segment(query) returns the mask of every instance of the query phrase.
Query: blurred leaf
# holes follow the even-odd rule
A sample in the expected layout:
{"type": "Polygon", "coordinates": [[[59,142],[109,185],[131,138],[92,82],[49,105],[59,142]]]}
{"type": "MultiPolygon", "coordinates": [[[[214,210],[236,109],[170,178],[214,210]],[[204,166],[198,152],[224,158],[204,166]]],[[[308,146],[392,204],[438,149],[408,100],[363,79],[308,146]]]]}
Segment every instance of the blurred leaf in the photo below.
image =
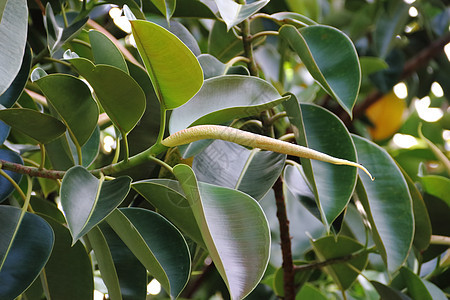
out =
{"type": "Polygon", "coordinates": [[[393,288],[375,281],[371,281],[371,284],[374,286],[378,293],[381,297],[381,299],[398,300],[412,300],[408,296],[403,294],[399,291],[398,291],[393,288]]]}
{"type": "Polygon", "coordinates": [[[227,26],[227,30],[229,30],[236,25],[237,25],[257,12],[267,4],[270,0],[262,0],[253,2],[249,4],[239,4],[231,0],[215,0],[221,16],[223,20],[227,26]]]}
{"type": "MultiPolygon", "coordinates": [[[[295,96],[291,96],[291,98],[283,104],[289,117],[290,122],[294,128],[297,144],[314,149],[332,156],[346,159],[350,161],[356,161],[356,155],[354,145],[350,135],[343,123],[334,115],[328,111],[318,106],[309,104],[299,104],[295,96]]],[[[356,168],[325,163],[320,161],[301,158],[302,166],[310,187],[315,195],[317,206],[321,214],[321,220],[328,229],[331,224],[341,213],[347,205],[353,192],[356,182],[356,168]]]]}
{"type": "Polygon", "coordinates": [[[355,253],[359,254],[345,262],[332,264],[324,268],[332,277],[341,290],[347,290],[353,283],[359,275],[365,268],[368,262],[368,253],[364,250],[364,246],[357,242],[357,241],[345,236],[340,236],[336,237],[331,236],[327,236],[314,241],[312,243],[313,248],[320,261],[347,256],[355,253]],[[350,264],[353,268],[349,266],[350,264]]]}
{"type": "Polygon", "coordinates": [[[7,108],[11,108],[19,98],[24,89],[26,83],[28,79],[30,73],[31,63],[31,51],[28,45],[25,47],[25,51],[20,69],[13,81],[7,90],[0,96],[0,104],[7,108]]]}
{"type": "Polygon", "coordinates": [[[109,215],[124,199],[130,188],[131,178],[126,176],[117,178],[111,181],[104,181],[104,178],[98,179],[81,166],[75,166],[68,170],[63,179],[61,186],[61,202],[74,243],[85,234],[109,215]]]}
{"type": "Polygon", "coordinates": [[[200,231],[191,209],[182,189],[178,181],[167,179],[150,179],[132,183],[132,188],[135,190],[154,206],[163,215],[167,218],[175,225],[197,243],[206,248],[200,231]]]}
{"type": "Polygon", "coordinates": [[[94,100],[88,87],[84,82],[70,75],[60,74],[53,74],[42,77],[35,81],[53,107],[57,112],[71,134],[71,136],[79,146],[83,146],[88,141],[97,125],[98,116],[99,112],[97,104],[94,100]]]}
{"type": "Polygon", "coordinates": [[[31,109],[23,108],[10,108],[6,109],[0,110],[0,119],[13,128],[25,134],[40,143],[48,143],[54,140],[63,134],[67,127],[59,120],[49,115],[41,113],[31,109]],[[27,122],[23,122],[23,120],[27,120],[27,122]]]}
{"type": "MultiPolygon", "coordinates": [[[[4,177],[0,174],[0,203],[4,201],[15,189],[13,185],[4,177]]],[[[23,165],[23,161],[20,155],[15,152],[11,151],[7,149],[0,149],[0,159],[6,161],[23,165]]],[[[22,174],[16,172],[5,170],[4,172],[10,176],[16,183],[20,182],[22,178],[22,174]]]]}
{"type": "MultiPolygon", "coordinates": [[[[432,142],[423,135],[422,130],[422,123],[420,123],[418,130],[419,137],[423,140],[425,141],[428,146],[433,152],[434,154],[441,162],[444,165],[448,175],[450,175],[450,161],[444,153],[432,142]]],[[[446,202],[450,203],[450,200],[446,202]]]]}
{"type": "Polygon", "coordinates": [[[173,109],[185,103],[197,93],[203,83],[203,74],[199,63],[191,51],[174,35],[165,29],[153,23],[146,21],[135,20],[131,22],[134,37],[139,51],[152,81],[153,86],[162,105],[167,109],[173,109]]]}
{"type": "Polygon", "coordinates": [[[126,73],[129,73],[125,60],[122,53],[120,51],[116,46],[107,36],[100,32],[95,30],[90,30],[88,34],[89,34],[89,38],[92,49],[92,52],[94,57],[94,61],[96,65],[100,64],[104,64],[116,67],[120,69],[126,73]]]}
{"type": "Polygon", "coordinates": [[[169,125],[170,132],[173,133],[191,126],[205,124],[220,124],[238,118],[257,115],[260,112],[266,110],[275,106],[289,97],[281,97],[275,88],[267,82],[261,79],[254,77],[235,75],[228,75],[216,77],[206,80],[198,93],[187,103],[172,112],[169,125]]]}
{"type": "Polygon", "coordinates": [[[387,268],[390,273],[394,272],[403,264],[407,257],[410,250],[414,232],[414,223],[411,197],[409,193],[407,184],[401,172],[393,160],[386,151],[377,145],[363,138],[353,135],[353,140],[356,146],[359,163],[363,164],[371,173],[376,180],[372,181],[365,174],[361,174],[356,189],[357,195],[363,206],[371,226],[373,239],[387,268]]]}
{"type": "Polygon", "coordinates": [[[145,110],[146,104],[145,99],[145,95],[140,87],[132,77],[118,68],[106,65],[95,65],[85,58],[75,58],[69,60],[80,74],[85,78],[93,88],[98,99],[102,107],[108,115],[113,123],[121,132],[126,133],[130,132],[140,120],[145,110]]]}
{"type": "Polygon", "coordinates": [[[152,211],[136,208],[124,208],[116,209],[107,219],[108,223],[127,246],[155,278],[159,281],[171,298],[176,298],[184,288],[189,278],[191,268],[190,265],[190,255],[185,241],[182,235],[173,225],[160,215],[152,211]]]}
{"type": "Polygon", "coordinates": [[[267,220],[261,208],[255,200],[242,192],[226,188],[203,183],[198,184],[195,175],[189,166],[180,164],[174,167],[174,174],[178,178],[188,200],[212,259],[228,288],[232,298],[243,298],[251,292],[261,280],[268,263],[270,248],[270,234],[267,220]]]}
{"type": "Polygon", "coordinates": [[[442,176],[434,175],[428,175],[420,177],[420,181],[422,185],[425,192],[429,194],[439,198],[443,200],[450,206],[450,179],[442,176]]]}
{"type": "Polygon", "coordinates": [[[342,32],[332,27],[321,25],[316,25],[298,29],[291,25],[284,25],[279,29],[280,34],[290,45],[296,52],[312,76],[324,89],[329,95],[336,99],[342,108],[351,116],[353,107],[356,101],[359,90],[361,79],[361,73],[358,56],[355,47],[349,38],[342,32]]]}
{"type": "Polygon", "coordinates": [[[47,2],[45,15],[44,20],[44,24],[46,28],[47,36],[47,42],[50,53],[52,55],[61,48],[63,44],[72,39],[80,32],[88,20],[88,16],[82,19],[77,21],[69,26],[64,28],[59,26],[55,18],[51,4],[47,2]]]}
{"type": "Polygon", "coordinates": [[[388,66],[386,62],[382,59],[377,57],[364,56],[359,58],[361,67],[361,71],[362,77],[366,77],[371,74],[385,69],[389,67],[388,66]]]}
{"type": "Polygon", "coordinates": [[[320,15],[320,1],[316,0],[306,0],[299,2],[301,1],[290,0],[286,0],[286,4],[288,5],[289,9],[296,13],[298,13],[306,16],[314,20],[318,20],[320,15]]]}
{"type": "Polygon", "coordinates": [[[260,151],[259,149],[249,150],[244,147],[233,143],[220,140],[216,140],[202,152],[195,156],[192,167],[199,181],[242,191],[257,200],[260,200],[270,190],[282,171],[285,161],[286,155],[281,154],[268,151],[260,151]]]}
{"type": "Polygon", "coordinates": [[[432,282],[425,280],[422,279],[422,281],[428,291],[430,295],[433,300],[447,300],[448,298],[444,291],[442,290],[434,284],[432,282]]]}
{"type": "Polygon", "coordinates": [[[322,294],[319,290],[312,285],[308,283],[304,285],[303,285],[300,290],[297,294],[295,298],[297,300],[309,299],[320,300],[326,300],[327,298],[326,296],[322,294]]]}
{"type": "Polygon", "coordinates": [[[1,22],[6,5],[6,2],[8,1],[2,1],[0,4],[0,22],[1,22]]]}
{"type": "Polygon", "coordinates": [[[73,245],[69,230],[63,225],[59,223],[50,217],[42,216],[51,226],[55,234],[55,242],[52,253],[45,267],[45,277],[50,295],[51,299],[82,300],[92,300],[94,287],[92,267],[90,258],[82,242],[78,241],[73,245]]]}
{"type": "Polygon", "coordinates": [[[8,89],[15,79],[21,68],[26,45],[28,20],[28,16],[27,1],[23,0],[6,1],[3,12],[0,24],[0,61],[2,62],[0,70],[0,96],[8,89]]]}
{"type": "Polygon", "coordinates": [[[48,223],[38,216],[27,212],[22,213],[21,209],[10,206],[0,206],[0,278],[0,299],[14,299],[24,292],[32,283],[36,278],[44,267],[52,251],[54,240],[54,233],[48,223]]]}

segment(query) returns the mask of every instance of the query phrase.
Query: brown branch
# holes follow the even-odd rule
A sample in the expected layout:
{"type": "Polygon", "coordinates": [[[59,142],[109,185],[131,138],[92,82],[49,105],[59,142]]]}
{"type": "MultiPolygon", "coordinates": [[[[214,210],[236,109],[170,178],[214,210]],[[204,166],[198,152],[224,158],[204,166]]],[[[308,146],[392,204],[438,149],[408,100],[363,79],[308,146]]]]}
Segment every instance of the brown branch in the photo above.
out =
{"type": "Polygon", "coordinates": [[[24,174],[34,177],[39,177],[53,179],[62,179],[65,173],[65,171],[59,171],[53,170],[41,169],[34,167],[25,166],[20,164],[14,163],[4,160],[0,159],[0,168],[6,170],[12,171],[17,173],[24,174]]]}
{"type": "Polygon", "coordinates": [[[283,261],[282,265],[284,274],[284,300],[291,300],[295,299],[295,285],[294,278],[295,274],[292,256],[291,243],[291,239],[289,231],[289,221],[287,217],[286,207],[283,192],[283,185],[281,177],[279,177],[273,187],[275,194],[277,213],[278,223],[279,221],[280,233],[281,245],[283,261]]]}
{"type": "MultiPolygon", "coordinates": [[[[422,67],[432,59],[443,51],[444,46],[450,42],[450,32],[441,37],[437,40],[431,43],[428,47],[424,49],[415,56],[408,60],[405,64],[401,75],[399,81],[407,78],[413,74],[417,70],[422,67]]],[[[358,105],[353,109],[353,118],[355,119],[359,118],[363,115],[367,108],[374,104],[383,97],[383,93],[377,90],[370,94],[358,105]]],[[[350,119],[347,113],[342,110],[342,111],[339,115],[346,125],[350,123],[350,119]]]]}

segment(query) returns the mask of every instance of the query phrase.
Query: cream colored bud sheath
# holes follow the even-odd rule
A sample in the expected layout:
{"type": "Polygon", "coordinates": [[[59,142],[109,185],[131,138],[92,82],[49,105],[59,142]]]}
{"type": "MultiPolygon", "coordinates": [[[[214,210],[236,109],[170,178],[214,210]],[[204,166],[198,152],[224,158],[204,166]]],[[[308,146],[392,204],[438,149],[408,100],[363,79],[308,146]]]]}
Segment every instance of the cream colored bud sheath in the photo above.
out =
{"type": "Polygon", "coordinates": [[[367,169],[363,166],[357,163],[342,159],[337,158],[306,147],[301,146],[283,141],[229,127],[217,125],[198,125],[177,132],[171,135],[162,141],[162,144],[168,147],[173,147],[193,142],[204,139],[219,139],[254,148],[258,148],[289,155],[322,161],[338,165],[345,165],[357,167],[362,170],[373,180],[374,179],[367,169]]]}

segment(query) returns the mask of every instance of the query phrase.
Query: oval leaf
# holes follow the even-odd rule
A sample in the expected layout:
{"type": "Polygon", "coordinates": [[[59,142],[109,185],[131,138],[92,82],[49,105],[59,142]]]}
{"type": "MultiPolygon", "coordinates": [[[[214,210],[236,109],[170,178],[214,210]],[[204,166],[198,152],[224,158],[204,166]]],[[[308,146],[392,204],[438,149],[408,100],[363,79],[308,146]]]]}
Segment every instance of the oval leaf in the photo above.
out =
{"type": "Polygon", "coordinates": [[[173,172],[180,182],[193,211],[196,220],[213,261],[226,284],[230,292],[232,299],[242,299],[252,291],[262,278],[268,263],[270,248],[270,233],[267,220],[261,208],[257,202],[246,194],[235,190],[203,183],[198,184],[194,173],[188,165],[176,165],[173,172]]]}
{"type": "Polygon", "coordinates": [[[133,33],[137,46],[151,80],[156,93],[162,105],[167,109],[173,109],[184,104],[198,92],[203,83],[203,72],[195,56],[188,47],[181,42],[176,36],[160,26],[147,21],[137,20],[131,21],[133,33]]]}
{"type": "Polygon", "coordinates": [[[61,202],[74,243],[85,234],[110,214],[125,198],[130,188],[131,181],[131,177],[120,177],[111,181],[105,181],[97,178],[90,173],[83,167],[76,166],[68,170],[63,179],[60,192],[61,198],[61,202]]]}
{"type": "MultiPolygon", "coordinates": [[[[342,158],[351,161],[356,161],[356,157],[355,148],[352,140],[350,134],[343,123],[334,115],[328,111],[318,106],[310,104],[298,104],[296,97],[292,96],[284,105],[289,117],[290,122],[294,128],[297,143],[335,157],[342,158]]],[[[322,221],[328,229],[332,223],[346,207],[354,190],[356,182],[356,168],[345,166],[340,166],[313,160],[301,158],[302,166],[307,179],[316,199],[317,206],[321,214],[322,221]]]]}
{"type": "Polygon", "coordinates": [[[269,2],[269,0],[264,0],[256,1],[250,4],[239,4],[232,0],[215,0],[221,16],[224,21],[227,25],[227,30],[230,30],[233,26],[237,25],[243,21],[257,12],[269,2]]]}
{"type": "Polygon", "coordinates": [[[42,144],[49,143],[65,133],[66,127],[61,121],[51,116],[31,109],[23,108],[10,108],[8,109],[0,110],[0,120],[1,120],[13,128],[27,135],[42,144]],[[23,122],[23,120],[27,120],[27,122],[23,122]]]}
{"type": "Polygon", "coordinates": [[[177,298],[185,286],[189,278],[191,268],[189,251],[186,243],[182,235],[173,225],[160,215],[152,211],[138,208],[124,208],[122,209],[116,209],[107,219],[108,223],[127,246],[153,276],[157,279],[172,298],[177,298]]]}
{"type": "Polygon", "coordinates": [[[243,117],[256,115],[260,112],[268,109],[277,105],[289,97],[281,97],[276,89],[269,83],[259,78],[247,76],[234,75],[214,77],[206,80],[198,93],[187,103],[172,112],[169,125],[170,132],[173,133],[191,126],[205,124],[220,124],[233,119],[243,117]]]}
{"type": "Polygon", "coordinates": [[[79,146],[83,146],[89,139],[96,127],[99,113],[98,107],[92,96],[88,86],[80,80],[72,76],[63,74],[52,74],[41,78],[35,81],[44,94],[47,99],[55,109],[67,127],[71,135],[79,146]]]}
{"type": "Polygon", "coordinates": [[[2,18],[0,24],[0,61],[2,62],[0,68],[0,95],[2,95],[9,87],[14,80],[20,69],[22,64],[26,44],[28,21],[28,17],[27,0],[17,0],[15,1],[6,1],[6,5],[4,9],[2,18]]]}
{"type": "Polygon", "coordinates": [[[7,206],[0,206],[0,266],[1,270],[0,275],[0,299],[14,299],[25,291],[37,277],[45,265],[52,251],[54,240],[54,233],[48,223],[38,216],[30,213],[25,213],[21,220],[21,210],[15,207],[7,206]],[[4,252],[8,249],[9,253],[4,252]],[[6,249],[2,246],[8,246],[6,249]]]}
{"type": "Polygon", "coordinates": [[[233,143],[220,140],[216,140],[202,152],[194,157],[192,168],[196,174],[199,181],[239,190],[251,196],[257,200],[262,199],[266,193],[270,190],[282,171],[286,157],[286,155],[268,151],[259,151],[259,149],[249,150],[244,147],[233,143]]]}
{"type": "Polygon", "coordinates": [[[324,89],[329,94],[338,101],[338,102],[347,113],[352,117],[352,110],[357,98],[361,81],[361,72],[357,52],[351,40],[342,32],[332,27],[321,25],[316,25],[298,29],[291,25],[284,25],[279,31],[281,36],[286,39],[299,56],[312,76],[324,89]]]}
{"type": "Polygon", "coordinates": [[[360,180],[362,184],[357,184],[357,192],[359,199],[363,205],[372,229],[372,233],[373,239],[390,273],[395,272],[403,263],[407,257],[413,240],[414,228],[414,224],[411,197],[408,190],[407,184],[401,172],[393,160],[386,151],[377,145],[363,138],[353,135],[353,139],[358,153],[358,161],[369,169],[375,178],[373,182],[366,176],[360,173],[360,180]]]}
{"type": "MultiPolygon", "coordinates": [[[[6,199],[14,190],[14,186],[4,177],[0,175],[0,203],[6,199]]],[[[20,155],[15,152],[5,149],[0,149],[0,160],[3,160],[23,165],[23,161],[20,155]]],[[[16,172],[6,170],[5,172],[17,183],[21,182],[22,175],[16,172]]]]}
{"type": "Polygon", "coordinates": [[[104,34],[98,31],[94,30],[90,30],[88,34],[92,49],[95,64],[103,64],[113,66],[119,69],[129,74],[127,65],[125,60],[122,54],[113,42],[104,34]]]}

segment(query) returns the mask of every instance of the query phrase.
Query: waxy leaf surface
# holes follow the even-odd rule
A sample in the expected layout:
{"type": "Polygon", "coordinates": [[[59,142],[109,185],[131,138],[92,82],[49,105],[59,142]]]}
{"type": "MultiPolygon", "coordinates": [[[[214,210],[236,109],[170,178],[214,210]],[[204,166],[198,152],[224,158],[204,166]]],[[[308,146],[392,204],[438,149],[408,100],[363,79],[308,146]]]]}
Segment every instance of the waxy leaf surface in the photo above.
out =
{"type": "Polygon", "coordinates": [[[109,65],[116,67],[120,69],[126,73],[128,73],[128,68],[125,59],[120,51],[115,45],[107,36],[100,32],[95,30],[91,30],[88,34],[91,45],[95,63],[96,65],[101,64],[109,65]]]}
{"type": "Polygon", "coordinates": [[[243,21],[257,12],[269,2],[269,0],[264,0],[256,1],[252,3],[248,4],[239,4],[232,0],[215,0],[216,3],[221,16],[227,26],[227,30],[230,30],[233,26],[237,25],[243,21]]]}
{"type": "MultiPolygon", "coordinates": [[[[0,175],[0,203],[4,201],[14,190],[14,186],[4,177],[0,175]]],[[[11,151],[7,149],[0,149],[0,159],[11,162],[23,165],[23,161],[21,157],[15,152],[11,151]]],[[[22,177],[22,175],[16,172],[5,170],[5,173],[9,175],[16,183],[19,183],[22,177]]]]}

